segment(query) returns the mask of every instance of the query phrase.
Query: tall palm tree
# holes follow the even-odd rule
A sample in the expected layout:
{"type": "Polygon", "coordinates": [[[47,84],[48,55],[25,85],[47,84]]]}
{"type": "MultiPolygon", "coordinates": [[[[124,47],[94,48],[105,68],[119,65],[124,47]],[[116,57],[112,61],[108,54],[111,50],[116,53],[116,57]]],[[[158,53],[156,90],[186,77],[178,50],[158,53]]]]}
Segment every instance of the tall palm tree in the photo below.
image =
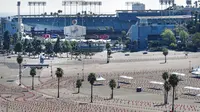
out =
{"type": "MultiPolygon", "coordinates": [[[[164,72],[162,75],[163,80],[166,82],[167,82],[168,78],[169,78],[168,73],[169,72],[164,72]]],[[[165,92],[167,92],[165,88],[165,85],[164,87],[164,104],[167,104],[167,95],[166,97],[167,93],[165,92]]]]}
{"type": "Polygon", "coordinates": [[[168,54],[168,49],[164,48],[166,49],[163,49],[163,54],[165,57],[165,62],[166,64],[167,60],[166,58],[168,54]]]}
{"type": "Polygon", "coordinates": [[[21,73],[22,73],[21,69],[21,65],[23,61],[23,57],[20,55],[19,54],[17,58],[17,62],[19,65],[19,87],[21,84],[21,73]]]}
{"type": "Polygon", "coordinates": [[[82,86],[82,82],[79,78],[76,83],[76,87],[78,88],[78,93],[80,93],[80,87],[82,86]]]}
{"type": "Polygon", "coordinates": [[[108,43],[106,43],[107,55],[107,63],[109,63],[109,51],[111,55],[110,44],[108,43]]]}
{"type": "Polygon", "coordinates": [[[111,79],[109,83],[109,85],[112,91],[111,95],[111,99],[113,99],[113,91],[116,86],[116,83],[114,79],[111,79]]]}
{"type": "Polygon", "coordinates": [[[164,85],[165,95],[166,93],[165,97],[165,101],[164,104],[167,104],[168,102],[168,94],[171,88],[171,86],[169,82],[167,81],[165,81],[164,85]]]}
{"type": "Polygon", "coordinates": [[[36,74],[36,69],[35,68],[31,68],[30,73],[30,74],[32,77],[32,90],[34,90],[34,77],[36,74]]]}
{"type": "Polygon", "coordinates": [[[88,81],[90,82],[91,86],[91,104],[93,101],[93,85],[96,80],[95,73],[90,73],[88,77],[88,81]]]}
{"type": "Polygon", "coordinates": [[[59,98],[59,90],[60,78],[62,78],[64,73],[62,68],[57,68],[55,75],[57,76],[58,80],[58,91],[57,98],[59,98]]]}
{"type": "Polygon", "coordinates": [[[173,89],[173,93],[172,102],[172,112],[174,112],[174,98],[175,88],[178,84],[179,80],[177,76],[178,75],[173,74],[171,75],[170,75],[169,79],[169,83],[170,83],[173,89]]]}

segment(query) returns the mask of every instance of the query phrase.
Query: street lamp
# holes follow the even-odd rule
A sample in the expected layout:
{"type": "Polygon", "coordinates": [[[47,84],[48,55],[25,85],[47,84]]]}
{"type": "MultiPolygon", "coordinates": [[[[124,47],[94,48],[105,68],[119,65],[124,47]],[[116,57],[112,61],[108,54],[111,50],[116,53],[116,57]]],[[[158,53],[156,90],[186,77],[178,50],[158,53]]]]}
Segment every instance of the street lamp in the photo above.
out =
{"type": "Polygon", "coordinates": [[[191,61],[189,61],[189,73],[192,69],[191,68],[191,61]]]}
{"type": "Polygon", "coordinates": [[[51,62],[51,76],[53,76],[52,64],[52,59],[51,62]]]}
{"type": "Polygon", "coordinates": [[[84,81],[84,57],[82,60],[83,64],[82,69],[82,81],[84,81]]]}

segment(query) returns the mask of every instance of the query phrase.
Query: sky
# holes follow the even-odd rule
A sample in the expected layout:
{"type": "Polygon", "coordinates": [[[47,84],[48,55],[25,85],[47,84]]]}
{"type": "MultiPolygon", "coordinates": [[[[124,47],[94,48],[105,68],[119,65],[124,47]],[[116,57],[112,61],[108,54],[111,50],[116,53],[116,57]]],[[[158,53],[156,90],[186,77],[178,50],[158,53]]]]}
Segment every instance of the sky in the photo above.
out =
{"type": "MultiPolygon", "coordinates": [[[[92,0],[95,1],[102,1],[102,5],[100,9],[100,12],[103,13],[108,13],[115,14],[115,11],[118,10],[126,10],[127,8],[127,6],[125,4],[125,2],[140,2],[145,4],[146,5],[146,9],[161,9],[161,7],[159,4],[159,0],[92,0]]],[[[20,0],[21,2],[21,14],[29,14],[30,12],[29,13],[28,1],[45,1],[47,2],[47,6],[45,8],[45,13],[46,11],[49,15],[50,12],[55,12],[58,10],[63,10],[64,8],[62,5],[62,1],[64,0],[20,0]]],[[[0,16],[11,15],[16,15],[17,13],[17,1],[19,0],[0,0],[0,16]]],[[[175,0],[175,2],[176,4],[185,6],[186,0],[175,0]]],[[[39,10],[37,6],[35,9],[36,14],[37,13],[39,13],[39,10]]],[[[74,14],[76,10],[75,6],[71,8],[74,12],[74,14]]],[[[96,8],[96,13],[99,12],[99,8],[96,8]]],[[[81,11],[82,7],[78,8],[78,11],[81,11]]],[[[34,8],[32,6],[32,15],[33,13],[34,8]]],[[[68,6],[67,11],[68,9],[67,13],[69,13],[69,9],[70,9],[68,6]]],[[[44,11],[42,10],[42,6],[40,9],[40,12],[44,11]]],[[[87,9],[88,11],[90,10],[89,5],[87,9]]],[[[92,9],[94,13],[94,8],[92,8],[92,9]]],[[[90,0],[84,0],[87,1],[92,1],[90,0]]],[[[131,6],[128,8],[131,9],[131,6]]],[[[194,3],[194,0],[193,1],[194,3]]]]}

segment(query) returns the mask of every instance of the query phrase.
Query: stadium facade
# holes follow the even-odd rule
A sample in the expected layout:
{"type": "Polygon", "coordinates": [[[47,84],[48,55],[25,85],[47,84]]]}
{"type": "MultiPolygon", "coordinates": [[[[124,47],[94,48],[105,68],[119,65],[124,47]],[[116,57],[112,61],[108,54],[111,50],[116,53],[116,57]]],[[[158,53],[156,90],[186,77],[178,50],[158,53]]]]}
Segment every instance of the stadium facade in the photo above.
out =
{"type": "MultiPolygon", "coordinates": [[[[184,23],[191,18],[191,12],[199,9],[195,8],[189,8],[179,7],[175,7],[170,7],[165,10],[138,10],[140,11],[132,10],[117,10],[115,14],[94,14],[78,13],[75,15],[67,15],[61,14],[53,15],[55,14],[46,15],[48,14],[42,15],[21,15],[21,21],[23,24],[21,25],[22,29],[25,33],[34,33],[35,35],[52,34],[58,34],[64,37],[64,27],[71,25],[73,20],[77,20],[77,25],[84,26],[86,27],[86,33],[87,31],[86,38],[91,38],[95,39],[100,37],[100,35],[108,35],[110,39],[115,40],[122,35],[122,31],[128,32],[128,34],[133,42],[135,40],[140,41],[140,45],[139,49],[145,49],[147,45],[145,40],[155,37],[159,37],[161,32],[166,28],[174,28],[176,25],[184,23]]],[[[3,31],[7,30],[12,34],[17,33],[18,16],[14,16],[10,17],[1,19],[2,27],[3,31]]]]}

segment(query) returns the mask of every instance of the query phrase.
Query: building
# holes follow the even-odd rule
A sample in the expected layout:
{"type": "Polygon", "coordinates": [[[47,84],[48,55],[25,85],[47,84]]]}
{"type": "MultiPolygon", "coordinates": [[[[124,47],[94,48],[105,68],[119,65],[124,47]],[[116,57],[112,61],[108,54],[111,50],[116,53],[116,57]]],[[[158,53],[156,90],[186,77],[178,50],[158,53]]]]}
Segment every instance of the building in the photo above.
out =
{"type": "Polygon", "coordinates": [[[166,29],[172,29],[172,30],[177,26],[175,25],[180,25],[185,23],[190,20],[191,20],[191,16],[189,15],[181,15],[177,16],[154,16],[144,17],[138,16],[138,22],[136,24],[132,25],[128,32],[128,34],[132,41],[136,41],[140,44],[138,44],[138,49],[140,50],[144,50],[146,49],[148,45],[148,41],[155,40],[160,40],[161,38],[160,34],[166,29]]]}
{"type": "Polygon", "coordinates": [[[132,6],[132,10],[141,11],[141,10],[145,10],[145,4],[137,2],[138,3],[134,3],[132,6]]]}

